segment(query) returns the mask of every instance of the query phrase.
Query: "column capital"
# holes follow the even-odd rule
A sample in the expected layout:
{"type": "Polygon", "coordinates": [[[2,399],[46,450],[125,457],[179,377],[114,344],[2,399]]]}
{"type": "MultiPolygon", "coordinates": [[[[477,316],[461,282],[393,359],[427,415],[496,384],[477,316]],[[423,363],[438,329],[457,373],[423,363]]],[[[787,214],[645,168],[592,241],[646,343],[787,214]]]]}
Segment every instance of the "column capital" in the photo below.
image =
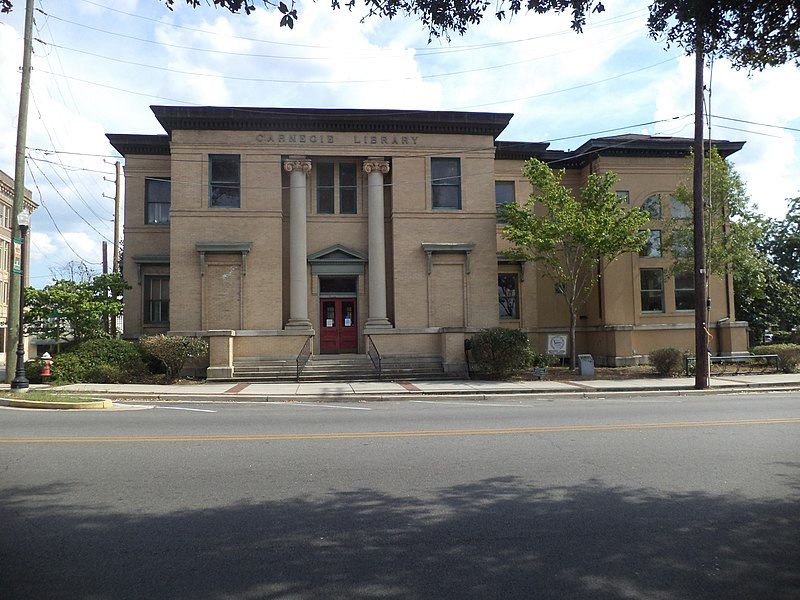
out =
{"type": "Polygon", "coordinates": [[[283,167],[285,171],[290,173],[296,171],[304,173],[307,173],[311,171],[311,161],[304,157],[293,157],[291,156],[283,161],[283,167]]]}
{"type": "Polygon", "coordinates": [[[389,162],[381,158],[367,158],[363,163],[363,170],[368,174],[374,172],[379,172],[383,174],[387,174],[390,169],[389,162]]]}

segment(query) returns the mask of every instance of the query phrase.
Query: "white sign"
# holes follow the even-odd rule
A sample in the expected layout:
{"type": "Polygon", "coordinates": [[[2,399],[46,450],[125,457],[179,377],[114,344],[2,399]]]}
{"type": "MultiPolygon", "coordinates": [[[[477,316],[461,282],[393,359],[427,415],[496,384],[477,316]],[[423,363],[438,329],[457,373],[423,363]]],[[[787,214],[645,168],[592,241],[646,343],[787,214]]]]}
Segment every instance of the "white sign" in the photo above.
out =
{"type": "Polygon", "coordinates": [[[567,335],[563,334],[548,334],[547,349],[546,353],[549,355],[566,356],[567,352],[567,335]]]}
{"type": "Polygon", "coordinates": [[[346,317],[344,320],[344,326],[346,327],[350,327],[351,325],[351,319],[346,317]]]}
{"type": "Polygon", "coordinates": [[[332,319],[326,319],[326,327],[333,327],[334,325],[334,320],[332,319]]]}

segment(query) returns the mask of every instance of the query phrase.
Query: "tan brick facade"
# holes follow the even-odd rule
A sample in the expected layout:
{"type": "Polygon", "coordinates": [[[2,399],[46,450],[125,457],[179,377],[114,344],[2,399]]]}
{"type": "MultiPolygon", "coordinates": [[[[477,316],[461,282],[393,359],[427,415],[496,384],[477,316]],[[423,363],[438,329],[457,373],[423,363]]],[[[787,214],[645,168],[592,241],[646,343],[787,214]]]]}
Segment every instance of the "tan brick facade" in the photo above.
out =
{"type": "MultiPolygon", "coordinates": [[[[577,189],[591,172],[615,171],[619,176],[618,190],[627,192],[633,206],[658,193],[665,201],[687,174],[688,140],[626,136],[592,140],[573,153],[548,150],[546,144],[495,142],[512,115],[508,114],[380,111],[153,107],[169,136],[109,135],[113,145],[125,156],[126,192],[124,272],[132,288],[126,293],[124,334],[131,337],[162,331],[207,336],[212,344],[209,376],[232,376],[237,358],[295,357],[310,336],[314,352],[366,352],[368,334],[383,356],[440,356],[447,370],[464,371],[463,340],[478,329],[499,325],[524,328],[542,350],[548,333],[565,332],[568,314],[553,284],[532,265],[505,260],[497,253],[506,248],[496,216],[495,182],[513,182],[514,201],[523,203],[532,191],[520,174],[525,157],[536,156],[568,171],[564,181],[577,189]],[[515,313],[501,319],[498,295],[498,272],[518,286],[515,313]],[[169,223],[158,223],[158,187],[147,180],[168,180],[169,223]]],[[[672,345],[689,350],[693,343],[693,313],[676,308],[675,280],[668,276],[669,253],[664,257],[623,256],[610,266],[579,317],[579,351],[592,353],[600,364],[638,363],[653,349],[672,345]],[[642,311],[640,269],[663,269],[661,311],[642,311]]],[[[711,348],[723,354],[746,349],[745,325],[734,320],[731,281],[712,280],[712,324],[719,322],[711,348]]],[[[722,152],[732,153],[742,145],[725,141],[722,152]]]]}

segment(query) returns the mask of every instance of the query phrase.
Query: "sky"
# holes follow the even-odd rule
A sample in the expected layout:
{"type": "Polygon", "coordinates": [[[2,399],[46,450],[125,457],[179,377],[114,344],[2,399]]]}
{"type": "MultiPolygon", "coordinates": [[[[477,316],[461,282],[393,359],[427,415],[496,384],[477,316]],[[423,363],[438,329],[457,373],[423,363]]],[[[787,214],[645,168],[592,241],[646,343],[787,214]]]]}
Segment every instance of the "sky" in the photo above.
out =
{"type": "MultiPolygon", "coordinates": [[[[32,218],[31,284],[40,288],[79,262],[98,273],[101,268],[101,243],[113,240],[114,161],[121,158],[107,142],[105,133],[164,133],[149,109],[151,104],[489,111],[516,114],[499,140],[550,142],[553,149],[574,149],[591,137],[629,133],[692,137],[694,59],[647,36],[647,0],[605,1],[606,12],[592,15],[582,35],[569,30],[569,16],[522,14],[502,23],[490,16],[463,36],[428,42],[428,33],[419,21],[404,17],[362,20],[365,8],[332,11],[327,0],[296,2],[299,17],[293,29],[279,26],[279,12],[259,7],[252,15],[235,14],[203,4],[195,10],[177,0],[172,12],[160,0],[36,0],[33,68],[28,126],[26,186],[40,206],[32,218]]],[[[718,60],[706,68],[713,138],[747,142],[731,159],[759,210],[770,218],[784,217],[788,199],[800,195],[800,72],[793,64],[754,73],[733,70],[725,60],[718,60]]],[[[25,1],[16,0],[14,12],[0,17],[0,167],[13,177],[25,1]]]]}

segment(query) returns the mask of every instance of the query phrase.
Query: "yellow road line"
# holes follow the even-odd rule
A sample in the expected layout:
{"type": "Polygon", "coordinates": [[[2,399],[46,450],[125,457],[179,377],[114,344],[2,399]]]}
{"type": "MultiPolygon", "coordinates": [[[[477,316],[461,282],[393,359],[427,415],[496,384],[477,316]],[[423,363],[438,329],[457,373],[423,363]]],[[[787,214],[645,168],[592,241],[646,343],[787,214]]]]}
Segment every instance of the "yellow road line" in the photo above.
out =
{"type": "Polygon", "coordinates": [[[212,441],[227,442],[253,442],[319,440],[339,440],[373,438],[391,438],[481,436],[547,433],[591,432],[629,430],[646,430],[753,425],[800,424],[800,418],[783,418],[779,419],[749,419],[617,424],[577,425],[506,428],[385,431],[321,433],[230,435],[185,435],[127,436],[37,437],[0,437],[0,444],[98,443],[202,442],[212,441]]]}

